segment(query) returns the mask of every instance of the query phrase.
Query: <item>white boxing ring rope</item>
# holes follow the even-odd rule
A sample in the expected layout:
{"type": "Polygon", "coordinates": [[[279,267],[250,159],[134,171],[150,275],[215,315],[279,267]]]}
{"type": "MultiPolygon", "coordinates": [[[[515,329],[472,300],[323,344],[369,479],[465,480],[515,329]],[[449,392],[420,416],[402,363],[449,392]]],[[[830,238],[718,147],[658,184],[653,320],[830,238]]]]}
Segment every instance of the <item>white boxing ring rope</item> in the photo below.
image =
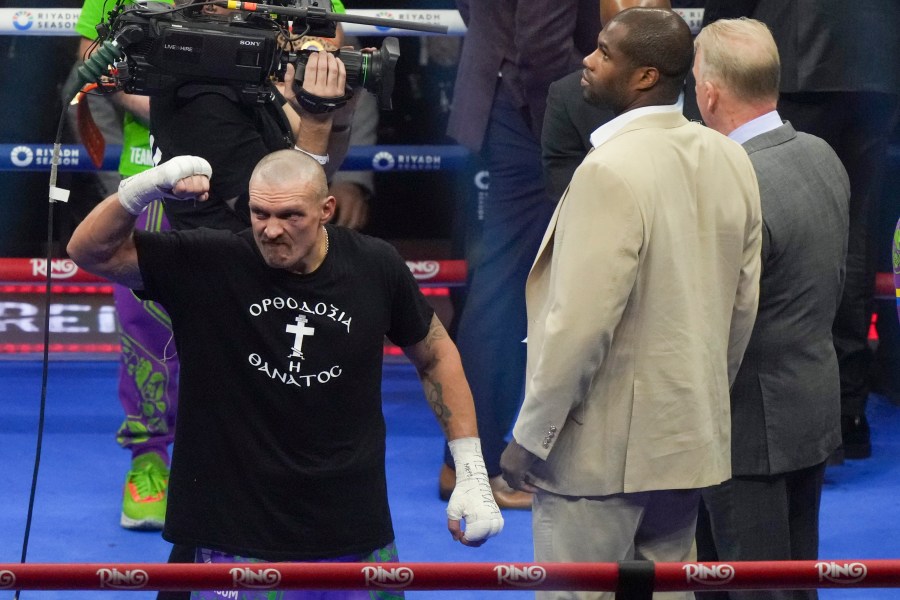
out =
{"type": "MultiPolygon", "coordinates": [[[[65,35],[79,35],[75,32],[74,27],[80,13],[78,9],[12,7],[14,8],[0,8],[0,35],[44,35],[48,36],[65,35]]],[[[385,18],[424,24],[443,26],[448,27],[448,35],[461,36],[465,34],[466,27],[458,11],[441,9],[428,10],[386,9],[372,10],[347,9],[347,14],[353,16],[385,18]]],[[[441,35],[402,29],[380,27],[350,23],[342,23],[346,35],[361,36],[408,36],[441,35]]],[[[698,33],[704,12],[702,8],[674,9],[690,26],[693,33],[698,33]]]]}

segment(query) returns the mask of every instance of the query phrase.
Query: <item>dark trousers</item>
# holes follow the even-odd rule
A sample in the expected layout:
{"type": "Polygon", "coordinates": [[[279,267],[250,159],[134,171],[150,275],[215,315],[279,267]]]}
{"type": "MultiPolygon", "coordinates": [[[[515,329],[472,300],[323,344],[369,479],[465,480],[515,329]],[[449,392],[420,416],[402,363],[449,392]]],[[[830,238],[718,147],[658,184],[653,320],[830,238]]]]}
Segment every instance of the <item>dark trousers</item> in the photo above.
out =
{"type": "Polygon", "coordinates": [[[833,326],[834,343],[839,363],[841,384],[842,414],[848,416],[863,415],[870,386],[870,373],[873,358],[868,343],[868,331],[872,312],[875,274],[875,252],[891,252],[887,239],[883,249],[874,245],[874,224],[886,161],[886,152],[890,134],[900,105],[900,96],[875,93],[851,92],[805,92],[780,95],[778,107],[781,117],[791,122],[795,129],[823,138],[834,149],[848,173],[851,187],[848,250],[843,296],[833,326]]]}
{"type": "MultiPolygon", "coordinates": [[[[469,267],[474,269],[456,332],[456,339],[466,376],[473,392],[479,431],[485,461],[490,477],[500,474],[499,459],[522,399],[525,371],[526,349],[523,341],[526,335],[525,281],[554,208],[546,191],[542,173],[540,143],[529,127],[523,112],[515,106],[503,82],[499,80],[482,154],[489,173],[489,189],[483,203],[483,223],[475,253],[468,253],[469,267]]],[[[452,460],[447,451],[445,461],[452,467],[452,460]]]]}
{"type": "MultiPolygon", "coordinates": [[[[697,543],[698,561],[814,560],[818,559],[820,502],[825,470],[825,462],[814,466],[778,475],[764,476],[737,476],[720,485],[703,490],[703,505],[706,510],[698,520],[697,543]]],[[[816,600],[817,590],[760,590],[755,591],[702,593],[696,595],[704,600],[816,600]]]]}
{"type": "MultiPolygon", "coordinates": [[[[195,555],[196,551],[193,546],[187,546],[178,544],[174,544],[169,556],[168,563],[195,563],[195,555]]],[[[157,600],[190,600],[191,591],[159,591],[157,595],[157,600]]]]}

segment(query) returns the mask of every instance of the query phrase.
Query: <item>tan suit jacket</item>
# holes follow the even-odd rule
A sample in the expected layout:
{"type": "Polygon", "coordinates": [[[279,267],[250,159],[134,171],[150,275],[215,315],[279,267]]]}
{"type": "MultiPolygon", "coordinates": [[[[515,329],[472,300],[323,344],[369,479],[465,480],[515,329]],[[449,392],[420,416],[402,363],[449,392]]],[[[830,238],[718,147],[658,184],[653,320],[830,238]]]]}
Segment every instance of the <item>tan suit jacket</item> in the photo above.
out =
{"type": "Polygon", "coordinates": [[[735,142],[676,113],[641,115],[591,152],[579,166],[548,227],[525,287],[528,312],[528,356],[525,399],[513,433],[517,442],[542,459],[531,470],[536,485],[553,493],[581,496],[706,487],[730,478],[730,422],[729,389],[747,344],[756,314],[759,289],[761,232],[760,202],[756,176],[745,150],[735,142]]]}

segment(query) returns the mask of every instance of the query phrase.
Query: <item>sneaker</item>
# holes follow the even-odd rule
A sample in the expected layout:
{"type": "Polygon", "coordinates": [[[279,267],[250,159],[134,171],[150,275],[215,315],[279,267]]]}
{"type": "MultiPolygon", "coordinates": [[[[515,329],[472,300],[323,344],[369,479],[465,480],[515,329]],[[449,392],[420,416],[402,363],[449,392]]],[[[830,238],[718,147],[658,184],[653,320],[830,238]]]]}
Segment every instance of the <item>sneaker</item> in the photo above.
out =
{"type": "Polygon", "coordinates": [[[169,471],[161,457],[154,452],[148,452],[133,459],[131,468],[127,473],[123,496],[123,503],[120,523],[123,528],[143,530],[161,530],[164,524],[167,502],[167,487],[169,471]]]}

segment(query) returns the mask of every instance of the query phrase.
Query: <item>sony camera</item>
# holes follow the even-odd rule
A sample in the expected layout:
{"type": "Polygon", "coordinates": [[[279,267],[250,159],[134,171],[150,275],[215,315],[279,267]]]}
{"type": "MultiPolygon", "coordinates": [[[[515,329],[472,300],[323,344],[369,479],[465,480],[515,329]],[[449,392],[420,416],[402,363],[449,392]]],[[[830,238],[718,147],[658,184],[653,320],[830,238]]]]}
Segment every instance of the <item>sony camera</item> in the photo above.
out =
{"type": "MultiPolygon", "coordinates": [[[[153,95],[176,88],[207,89],[211,86],[228,87],[242,101],[252,104],[270,101],[273,96],[270,81],[283,78],[286,64],[295,63],[295,86],[301,85],[310,49],[295,53],[285,49],[285,41],[308,35],[334,38],[337,20],[346,20],[332,13],[330,0],[263,0],[257,3],[221,2],[237,9],[228,13],[227,17],[207,15],[196,2],[182,7],[155,1],[138,2],[126,8],[120,0],[107,21],[98,26],[100,46],[79,70],[80,80],[72,98],[83,84],[103,78],[113,80],[116,88],[132,94],[153,95]]],[[[383,46],[374,52],[345,49],[334,52],[345,63],[349,88],[362,87],[377,95],[380,108],[390,109],[394,80],[394,69],[399,56],[397,38],[385,38],[383,46]]]]}

